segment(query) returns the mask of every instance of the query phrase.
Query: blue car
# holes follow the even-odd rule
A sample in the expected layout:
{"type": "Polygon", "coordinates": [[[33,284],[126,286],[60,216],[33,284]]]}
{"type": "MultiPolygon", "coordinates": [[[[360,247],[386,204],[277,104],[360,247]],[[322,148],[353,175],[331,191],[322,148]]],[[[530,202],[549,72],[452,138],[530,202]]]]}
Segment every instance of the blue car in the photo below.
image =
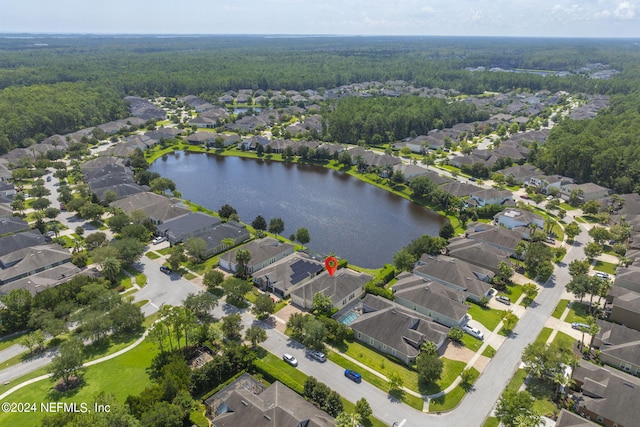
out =
{"type": "Polygon", "coordinates": [[[345,371],[345,376],[353,381],[357,383],[360,383],[361,381],[361,375],[358,373],[354,371],[348,369],[346,370],[345,371]]]}

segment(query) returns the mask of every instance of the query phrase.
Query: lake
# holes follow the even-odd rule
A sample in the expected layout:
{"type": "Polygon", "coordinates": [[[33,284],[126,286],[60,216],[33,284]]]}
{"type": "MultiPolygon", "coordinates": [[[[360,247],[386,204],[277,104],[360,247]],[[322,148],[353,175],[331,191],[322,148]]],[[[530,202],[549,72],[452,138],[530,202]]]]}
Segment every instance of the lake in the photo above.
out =
{"type": "Polygon", "coordinates": [[[341,172],[321,167],[199,153],[176,152],[154,162],[150,169],[174,181],[183,198],[215,211],[225,204],[231,205],[238,211],[241,221],[250,224],[257,215],[262,215],[268,223],[271,218],[280,217],[284,220],[285,229],[282,235],[288,237],[301,227],[308,228],[311,238],[309,248],[323,254],[331,252],[355,265],[371,268],[377,268],[392,262],[394,254],[413,239],[425,234],[437,236],[439,229],[447,221],[444,217],[409,201],[341,172]]]}

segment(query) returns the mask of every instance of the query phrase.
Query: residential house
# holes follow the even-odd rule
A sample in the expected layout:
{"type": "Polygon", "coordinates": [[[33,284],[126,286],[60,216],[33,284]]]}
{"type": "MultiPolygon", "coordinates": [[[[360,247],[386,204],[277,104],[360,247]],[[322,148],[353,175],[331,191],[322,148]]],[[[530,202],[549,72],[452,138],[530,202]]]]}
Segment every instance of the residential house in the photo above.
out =
{"type": "Polygon", "coordinates": [[[44,236],[36,229],[33,230],[31,230],[0,237],[0,267],[5,268],[13,264],[18,260],[24,257],[24,253],[28,252],[30,247],[47,244],[44,236]]]}
{"type": "Polygon", "coordinates": [[[207,258],[222,252],[228,248],[248,241],[252,237],[244,225],[234,221],[230,221],[228,222],[218,224],[212,228],[208,228],[193,235],[194,238],[200,238],[204,240],[206,244],[204,255],[207,258]],[[229,245],[225,243],[227,239],[233,240],[233,244],[229,245]]]}
{"type": "Polygon", "coordinates": [[[549,176],[542,174],[535,176],[531,177],[525,185],[534,187],[540,192],[548,195],[550,188],[557,188],[560,192],[562,187],[573,183],[574,181],[570,178],[564,177],[559,175],[555,175],[549,176]]]}
{"type": "Polygon", "coordinates": [[[34,295],[48,288],[57,286],[68,281],[74,276],[78,274],[83,274],[82,270],[69,261],[63,263],[7,283],[0,286],[0,294],[5,294],[17,289],[25,289],[34,295]]]}
{"type": "Polygon", "coordinates": [[[422,344],[428,341],[434,343],[438,350],[446,340],[449,328],[434,322],[429,317],[378,296],[367,294],[361,303],[362,313],[349,325],[353,331],[355,339],[380,351],[391,355],[409,365],[414,363],[420,351],[422,344]]]}
{"type": "Polygon", "coordinates": [[[0,158],[0,181],[7,181],[11,179],[12,175],[11,171],[7,166],[4,160],[5,159],[0,158]]]}
{"type": "Polygon", "coordinates": [[[612,190],[593,183],[585,183],[581,184],[567,184],[560,187],[560,197],[565,200],[569,200],[573,191],[579,191],[581,195],[580,200],[584,202],[594,200],[600,200],[605,198],[613,193],[612,190]]]}
{"type": "Polygon", "coordinates": [[[524,238],[528,238],[531,231],[529,227],[533,223],[538,229],[544,229],[544,218],[541,216],[532,212],[510,208],[499,213],[494,216],[494,221],[498,224],[508,229],[519,231],[524,238]]]}
{"type": "Polygon", "coordinates": [[[452,257],[459,259],[482,268],[488,269],[495,274],[499,273],[501,263],[511,264],[509,259],[510,253],[497,247],[485,242],[462,237],[458,237],[451,240],[445,249],[445,254],[452,257]]]}
{"type": "Polygon", "coordinates": [[[459,326],[467,321],[467,312],[469,308],[464,302],[466,299],[466,295],[459,291],[443,285],[437,282],[427,280],[422,277],[406,272],[404,272],[397,276],[397,282],[393,285],[394,301],[399,304],[429,317],[436,322],[449,327],[459,326]]]}
{"type": "Polygon", "coordinates": [[[331,427],[335,425],[335,420],[325,412],[317,408],[298,394],[278,381],[268,386],[245,373],[216,393],[205,401],[207,417],[211,422],[213,427],[236,427],[241,426],[264,427],[331,427]]]}
{"type": "Polygon", "coordinates": [[[598,348],[600,352],[599,358],[601,362],[640,377],[640,331],[633,329],[614,323],[601,320],[596,320],[600,329],[593,342],[594,347],[598,348]]]}
{"type": "Polygon", "coordinates": [[[490,282],[494,275],[492,271],[471,264],[462,260],[443,255],[432,256],[428,255],[423,255],[418,262],[416,268],[412,271],[417,275],[442,284],[465,293],[468,298],[474,301],[480,301],[484,296],[489,297],[491,290],[490,282]]]}
{"type": "Polygon", "coordinates": [[[427,135],[421,135],[415,138],[409,138],[397,143],[392,144],[391,147],[396,150],[400,150],[406,147],[414,153],[420,154],[425,152],[427,139],[427,135]]]}
{"type": "Polygon", "coordinates": [[[188,213],[168,220],[157,226],[157,231],[158,235],[166,237],[172,245],[186,241],[188,238],[193,237],[197,234],[214,227],[221,223],[220,219],[201,212],[190,212],[188,213]]]}
{"type": "Polygon", "coordinates": [[[10,198],[16,194],[16,192],[14,184],[6,181],[0,181],[0,196],[10,198]]]}
{"type": "Polygon", "coordinates": [[[11,217],[4,217],[0,218],[0,236],[5,236],[9,234],[17,233],[23,231],[31,229],[29,225],[24,219],[17,217],[11,217]]]}
{"type": "Polygon", "coordinates": [[[472,223],[468,225],[465,237],[472,240],[484,242],[508,253],[511,257],[515,257],[515,249],[522,239],[522,235],[517,231],[510,230],[504,227],[481,223],[472,223]]]}
{"type": "Polygon", "coordinates": [[[446,183],[439,186],[440,189],[456,197],[463,197],[468,196],[473,193],[482,190],[481,187],[476,186],[465,182],[454,181],[452,182],[446,183]]]}
{"type": "Polygon", "coordinates": [[[609,320],[626,326],[634,329],[640,331],[640,293],[618,286],[613,286],[608,293],[606,301],[610,307],[611,311],[609,315],[609,320]]]}
{"type": "Polygon", "coordinates": [[[482,207],[488,205],[500,205],[504,204],[509,201],[513,201],[513,195],[511,191],[507,190],[500,190],[493,188],[485,189],[471,193],[469,197],[475,201],[477,206],[482,207]]]}
{"type": "Polygon", "coordinates": [[[563,408],[561,409],[558,417],[555,423],[555,427],[598,427],[599,425],[584,418],[568,410],[563,408]]]}
{"type": "Polygon", "coordinates": [[[327,271],[319,274],[310,280],[300,284],[290,290],[291,302],[300,307],[307,308],[311,308],[313,304],[313,299],[316,294],[320,293],[331,299],[333,307],[340,309],[353,300],[360,297],[364,294],[364,285],[374,277],[367,274],[354,271],[347,268],[343,268],[336,271],[332,277],[327,271]]]}
{"type": "Polygon", "coordinates": [[[575,395],[576,412],[588,419],[594,420],[605,427],[626,427],[635,425],[640,417],[640,378],[635,377],[607,366],[601,367],[581,359],[578,366],[573,371],[572,378],[580,392],[575,395]]]}
{"type": "Polygon", "coordinates": [[[507,178],[510,177],[518,184],[522,184],[526,182],[529,182],[532,177],[540,175],[541,172],[533,165],[527,164],[522,165],[516,165],[497,171],[507,178]]]}
{"type": "Polygon", "coordinates": [[[47,270],[71,261],[71,253],[56,243],[53,244],[34,246],[30,247],[7,254],[2,257],[0,276],[0,286],[40,272],[47,270]]]}
{"type": "Polygon", "coordinates": [[[13,215],[13,208],[12,206],[13,200],[2,196],[0,196],[0,220],[1,218],[5,218],[12,217],[13,215]]]}
{"type": "Polygon", "coordinates": [[[237,271],[238,265],[236,258],[237,251],[241,249],[249,251],[251,258],[249,262],[245,267],[248,274],[252,274],[267,266],[272,264],[294,252],[294,245],[287,243],[282,243],[275,239],[267,237],[261,239],[255,240],[220,256],[219,261],[219,266],[226,270],[234,273],[237,271]]]}
{"type": "Polygon", "coordinates": [[[640,266],[632,264],[626,267],[618,267],[616,270],[616,275],[614,283],[615,286],[628,289],[635,292],[640,293],[640,266]]]}
{"type": "Polygon", "coordinates": [[[171,219],[190,213],[192,211],[184,205],[181,200],[150,192],[140,192],[123,198],[113,202],[109,205],[120,209],[129,215],[135,211],[141,211],[156,224],[160,224],[171,219]]]}
{"type": "Polygon", "coordinates": [[[310,257],[306,254],[301,252],[297,252],[287,256],[271,265],[264,268],[253,275],[253,281],[261,290],[274,293],[281,297],[285,297],[289,295],[290,290],[297,285],[311,279],[324,270],[324,264],[310,257]]]}
{"type": "Polygon", "coordinates": [[[426,176],[429,171],[425,168],[417,165],[401,163],[393,166],[394,172],[398,172],[402,173],[406,181],[410,181],[419,176],[426,176]]]}
{"type": "Polygon", "coordinates": [[[216,138],[218,134],[211,132],[202,131],[198,131],[190,135],[185,136],[184,138],[189,144],[196,145],[213,145],[216,138]]]}

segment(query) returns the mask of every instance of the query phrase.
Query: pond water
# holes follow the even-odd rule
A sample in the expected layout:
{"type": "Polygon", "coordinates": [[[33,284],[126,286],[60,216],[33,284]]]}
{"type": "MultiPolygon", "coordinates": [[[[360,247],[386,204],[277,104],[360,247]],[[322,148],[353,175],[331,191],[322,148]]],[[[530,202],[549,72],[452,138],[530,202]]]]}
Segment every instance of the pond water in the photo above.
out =
{"type": "Polygon", "coordinates": [[[394,253],[412,240],[424,234],[436,236],[446,219],[440,215],[381,189],[338,171],[315,166],[291,164],[261,160],[218,156],[211,154],[178,152],[155,161],[150,170],[173,180],[184,198],[217,212],[223,204],[229,204],[237,210],[241,221],[250,224],[257,215],[262,215],[268,223],[271,218],[278,217],[284,219],[285,229],[282,235],[288,237],[301,227],[308,228],[311,238],[309,248],[323,254],[331,252],[355,265],[371,268],[377,268],[392,262],[394,253]]]}

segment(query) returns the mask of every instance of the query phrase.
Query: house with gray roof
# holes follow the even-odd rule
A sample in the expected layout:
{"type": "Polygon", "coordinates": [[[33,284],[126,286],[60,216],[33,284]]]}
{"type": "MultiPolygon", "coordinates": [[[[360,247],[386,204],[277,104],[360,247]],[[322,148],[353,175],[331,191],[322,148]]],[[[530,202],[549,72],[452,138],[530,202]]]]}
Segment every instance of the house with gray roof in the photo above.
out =
{"type": "Polygon", "coordinates": [[[12,265],[20,259],[24,257],[23,251],[28,251],[30,247],[46,244],[45,237],[36,229],[26,231],[5,236],[0,238],[0,268],[6,268],[12,265]]]}
{"type": "Polygon", "coordinates": [[[490,224],[480,223],[470,223],[464,235],[469,239],[486,243],[508,253],[511,257],[515,257],[515,249],[522,239],[521,233],[517,231],[507,229],[507,228],[490,224]]]}
{"type": "Polygon", "coordinates": [[[598,427],[599,425],[568,410],[563,408],[561,409],[558,417],[555,423],[555,427],[598,427]]]}
{"type": "Polygon", "coordinates": [[[221,223],[211,228],[204,230],[193,235],[194,238],[200,238],[204,240],[206,244],[206,248],[204,254],[207,258],[219,253],[220,253],[229,248],[248,241],[251,237],[249,232],[244,225],[234,221],[230,221],[225,223],[221,223]],[[228,239],[234,240],[230,246],[225,243],[222,243],[228,239]]]}
{"type": "Polygon", "coordinates": [[[476,186],[471,184],[457,181],[453,181],[439,186],[440,189],[456,197],[462,197],[470,195],[470,194],[481,190],[481,187],[476,186]]]}
{"type": "Polygon", "coordinates": [[[8,263],[2,265],[0,272],[0,286],[20,279],[52,268],[71,261],[71,252],[61,247],[58,243],[53,244],[29,247],[28,250],[16,251],[20,253],[17,258],[7,254],[2,259],[8,263]]]}
{"type": "Polygon", "coordinates": [[[15,187],[13,183],[5,181],[0,181],[0,196],[5,197],[11,197],[15,195],[16,193],[15,187]]]}
{"type": "Polygon", "coordinates": [[[222,222],[219,218],[200,212],[190,212],[188,213],[168,220],[157,226],[157,231],[158,235],[166,237],[172,245],[184,241],[190,237],[216,226],[222,222]]]}
{"type": "Polygon", "coordinates": [[[474,240],[462,237],[458,237],[451,240],[445,249],[447,255],[464,261],[482,268],[488,269],[495,274],[499,273],[499,267],[501,263],[505,262],[510,266],[510,253],[504,250],[498,248],[488,243],[478,240],[474,240]]]}
{"type": "Polygon", "coordinates": [[[479,267],[459,259],[450,257],[443,255],[432,256],[428,255],[423,255],[418,262],[416,267],[412,272],[417,275],[442,284],[462,292],[470,299],[474,301],[479,301],[484,297],[490,295],[491,287],[490,282],[494,275],[492,271],[479,267]]]}
{"type": "Polygon", "coordinates": [[[30,229],[29,225],[24,219],[17,217],[10,216],[0,218],[0,236],[4,236],[10,234],[16,233],[30,229]]]}
{"type": "Polygon", "coordinates": [[[507,190],[500,190],[493,188],[483,189],[471,193],[469,197],[475,201],[477,206],[482,207],[488,205],[501,205],[508,201],[513,201],[513,195],[511,191],[507,190]]]}
{"type": "Polygon", "coordinates": [[[274,293],[282,297],[288,296],[292,288],[311,279],[324,270],[324,264],[317,260],[313,259],[307,254],[300,252],[295,252],[272,264],[262,269],[253,275],[253,281],[261,290],[274,293]]]}
{"type": "Polygon", "coordinates": [[[521,184],[529,182],[531,178],[537,175],[541,175],[541,171],[537,169],[534,165],[526,164],[522,165],[516,165],[497,171],[507,178],[511,177],[516,183],[521,184]]]}
{"type": "Polygon", "coordinates": [[[600,330],[594,338],[593,345],[600,350],[600,361],[604,363],[640,377],[640,331],[626,327],[626,326],[602,320],[596,320],[600,330]]]}
{"type": "Polygon", "coordinates": [[[632,291],[640,293],[640,266],[634,265],[630,265],[626,267],[618,267],[616,270],[616,275],[614,285],[620,287],[625,288],[632,291]]]}
{"type": "Polygon", "coordinates": [[[394,301],[403,306],[427,316],[436,322],[449,327],[459,326],[467,321],[467,312],[469,308],[464,302],[467,299],[464,293],[443,285],[437,282],[429,281],[424,278],[408,272],[404,272],[397,276],[397,282],[393,285],[394,301]]]}
{"type": "Polygon", "coordinates": [[[640,417],[640,378],[628,374],[606,366],[601,367],[581,359],[579,365],[573,371],[572,377],[576,386],[580,391],[575,395],[576,409],[579,414],[606,426],[634,426],[640,417]]]}
{"type": "Polygon", "coordinates": [[[23,277],[0,286],[0,294],[5,294],[17,289],[25,289],[34,295],[43,291],[50,287],[54,287],[67,282],[74,276],[82,273],[82,270],[70,262],[66,262],[47,269],[24,277],[23,277]]]}
{"type": "Polygon", "coordinates": [[[640,293],[615,285],[609,291],[606,301],[611,310],[609,316],[609,320],[613,322],[619,323],[633,329],[640,331],[640,293]]]}
{"type": "Polygon", "coordinates": [[[320,293],[331,299],[333,307],[339,309],[355,299],[361,297],[364,293],[364,285],[374,277],[370,275],[352,270],[347,268],[338,269],[332,277],[326,271],[319,274],[310,280],[298,285],[291,289],[290,293],[292,303],[300,307],[307,308],[311,308],[313,304],[313,298],[315,294],[320,293]]]}
{"type": "Polygon", "coordinates": [[[133,194],[113,202],[109,205],[119,208],[128,215],[135,211],[141,211],[156,224],[160,224],[171,219],[190,213],[192,211],[184,205],[181,200],[146,191],[133,194]]]}
{"type": "Polygon", "coordinates": [[[2,196],[0,196],[0,220],[1,218],[5,218],[12,217],[13,215],[13,208],[12,206],[13,200],[2,196]]]}
{"type": "Polygon", "coordinates": [[[570,198],[572,191],[576,190],[581,192],[582,196],[580,197],[580,201],[602,200],[614,192],[610,189],[593,183],[584,183],[582,184],[568,184],[560,187],[560,195],[562,199],[567,200],[570,198]]]}
{"type": "Polygon", "coordinates": [[[498,224],[508,229],[519,231],[523,237],[528,238],[530,234],[529,225],[534,224],[540,229],[544,229],[544,218],[541,216],[532,212],[510,208],[499,213],[494,216],[494,221],[498,224]]]}
{"type": "Polygon", "coordinates": [[[414,363],[424,342],[433,342],[438,350],[446,340],[449,328],[439,324],[424,315],[378,296],[367,294],[361,303],[362,313],[349,325],[353,331],[355,339],[380,351],[391,355],[401,360],[408,365],[414,363]]]}
{"type": "Polygon", "coordinates": [[[249,251],[251,258],[246,267],[248,274],[252,274],[267,266],[272,264],[294,252],[294,245],[281,242],[273,238],[267,237],[255,240],[239,247],[220,256],[219,261],[219,266],[224,269],[233,273],[237,272],[238,264],[236,260],[237,251],[241,249],[249,251]]]}
{"type": "Polygon", "coordinates": [[[214,427],[236,427],[241,426],[264,427],[331,427],[335,425],[335,420],[325,412],[317,408],[298,394],[278,381],[268,386],[245,373],[216,393],[205,401],[207,417],[214,427]]]}

